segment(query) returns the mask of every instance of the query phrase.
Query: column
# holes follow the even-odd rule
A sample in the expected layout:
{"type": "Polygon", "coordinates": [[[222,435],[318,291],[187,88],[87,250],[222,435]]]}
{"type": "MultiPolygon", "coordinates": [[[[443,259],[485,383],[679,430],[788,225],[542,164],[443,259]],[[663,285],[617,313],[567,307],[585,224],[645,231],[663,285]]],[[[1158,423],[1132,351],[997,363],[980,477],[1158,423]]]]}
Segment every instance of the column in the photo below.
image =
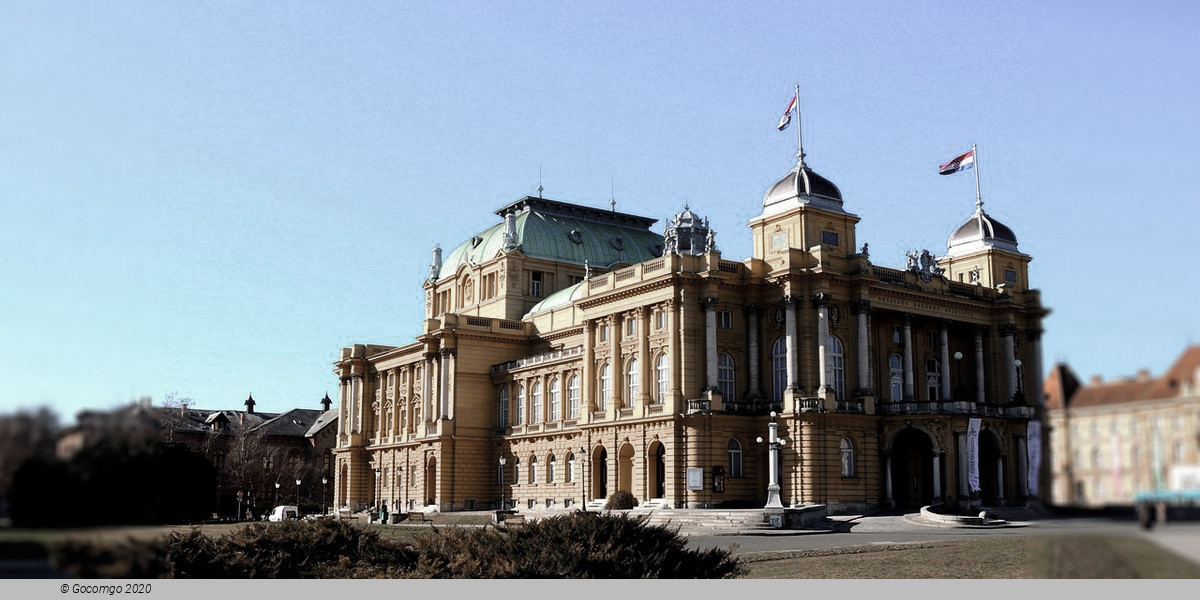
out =
{"type": "Polygon", "coordinates": [[[941,499],[941,482],[940,455],[935,451],[932,458],[933,476],[933,499],[941,499]]]}
{"type": "Polygon", "coordinates": [[[967,466],[967,451],[965,441],[965,436],[963,432],[955,432],[954,434],[957,459],[957,469],[959,496],[963,498],[969,497],[970,493],[968,485],[967,466]]]}
{"type": "Polygon", "coordinates": [[[685,401],[693,396],[701,386],[694,380],[696,376],[695,361],[691,359],[698,354],[688,341],[689,330],[695,330],[698,324],[694,322],[695,318],[694,307],[695,300],[689,289],[685,287],[680,290],[679,302],[676,308],[679,320],[675,337],[678,345],[675,354],[677,362],[676,377],[678,377],[682,399],[685,401]],[[688,357],[686,363],[684,357],[688,357]]]}
{"type": "Polygon", "coordinates": [[[586,318],[583,322],[584,334],[584,354],[580,376],[580,414],[577,422],[581,424],[590,422],[591,414],[595,408],[594,397],[595,384],[594,380],[596,376],[595,369],[595,321],[586,318]]]}
{"type": "Polygon", "coordinates": [[[351,403],[351,416],[352,420],[351,433],[361,433],[361,416],[362,410],[361,403],[362,375],[357,373],[351,375],[350,387],[351,403]]]}
{"type": "MultiPolygon", "coordinates": [[[[439,373],[438,394],[438,413],[439,419],[445,419],[447,415],[448,394],[449,380],[449,371],[448,366],[450,353],[450,349],[442,348],[439,353],[438,369],[439,373]]],[[[439,468],[443,465],[438,464],[439,468]]]]}
{"type": "Polygon", "coordinates": [[[1004,339],[1003,345],[1004,349],[1004,367],[1006,371],[1007,381],[1007,396],[1004,400],[1004,404],[1010,402],[1013,398],[1017,391],[1017,382],[1015,362],[1015,348],[1014,339],[1015,327],[1010,324],[1000,326],[1000,331],[1004,339]]]}
{"type": "Polygon", "coordinates": [[[759,360],[760,355],[758,330],[759,326],[759,308],[754,305],[748,305],[744,311],[747,317],[748,361],[748,394],[750,398],[761,398],[759,360]]]}
{"type": "Polygon", "coordinates": [[[904,353],[903,357],[904,379],[904,399],[909,402],[913,401],[915,397],[914,391],[913,370],[913,358],[911,328],[911,320],[910,315],[905,314],[903,324],[903,333],[904,353]]]}
{"type": "Polygon", "coordinates": [[[443,348],[441,351],[443,356],[442,365],[442,378],[443,384],[441,392],[442,405],[440,417],[444,420],[453,418],[452,411],[451,395],[450,392],[455,377],[456,351],[453,349],[443,348]]]}
{"type": "Polygon", "coordinates": [[[437,353],[430,352],[425,354],[424,359],[424,363],[422,387],[422,423],[415,424],[419,435],[424,435],[424,430],[423,423],[431,420],[431,414],[433,406],[432,397],[432,378],[433,358],[437,353]]]}
{"type": "Polygon", "coordinates": [[[951,399],[951,370],[948,340],[948,321],[942,320],[940,328],[940,337],[939,341],[940,349],[941,375],[941,400],[948,403],[951,399]]]}
{"type": "Polygon", "coordinates": [[[1017,483],[1018,497],[1022,499],[1029,496],[1028,483],[1028,460],[1027,439],[1023,436],[1016,437],[1017,449],[1017,483]]]}
{"type": "Polygon", "coordinates": [[[717,361],[717,336],[716,309],[717,298],[712,297],[705,297],[700,301],[705,313],[705,346],[706,368],[706,390],[717,390],[718,377],[717,372],[718,368],[717,361]]]}
{"type": "Polygon", "coordinates": [[[786,348],[787,360],[787,373],[788,377],[787,390],[793,393],[799,389],[797,345],[797,330],[796,307],[797,300],[795,296],[788,295],[784,297],[785,309],[786,348]]]}
{"type": "Polygon", "coordinates": [[[999,504],[1003,504],[1004,500],[1004,461],[1002,456],[997,458],[996,462],[997,478],[997,500],[999,504]]]}
{"type": "Polygon", "coordinates": [[[892,458],[890,452],[885,454],[885,464],[884,468],[885,480],[885,501],[888,506],[894,506],[893,491],[892,466],[892,458]]]}
{"type": "Polygon", "coordinates": [[[986,389],[984,375],[984,364],[983,327],[977,327],[975,334],[975,367],[976,373],[977,395],[976,403],[983,405],[986,401],[986,389]]]}
{"type": "Polygon", "coordinates": [[[1042,376],[1042,353],[1040,341],[1042,329],[1029,329],[1026,333],[1029,344],[1029,351],[1032,365],[1024,371],[1033,374],[1031,390],[1032,401],[1028,401],[1029,406],[1039,407],[1043,405],[1044,400],[1044,396],[1042,376]]]}
{"type": "Polygon", "coordinates": [[[348,390],[349,380],[346,376],[340,379],[339,392],[339,416],[340,420],[339,427],[341,433],[346,434],[350,433],[351,416],[348,399],[349,395],[348,390]]]}
{"type": "Polygon", "coordinates": [[[670,379],[672,404],[664,407],[664,414],[672,414],[678,410],[679,402],[682,398],[683,385],[682,372],[682,353],[683,345],[679,333],[681,329],[680,324],[681,315],[680,302],[671,299],[669,303],[668,334],[671,372],[670,379]]]}
{"type": "Polygon", "coordinates": [[[829,358],[828,354],[829,336],[829,325],[828,312],[829,296],[823,293],[813,296],[813,305],[817,311],[817,352],[818,386],[819,394],[823,396],[826,392],[832,390],[829,381],[829,358]]]}
{"type": "Polygon", "coordinates": [[[624,335],[623,320],[620,315],[612,315],[610,322],[610,334],[609,338],[610,346],[610,396],[606,411],[606,417],[611,420],[616,418],[619,409],[620,399],[625,397],[624,384],[624,367],[620,341],[624,335]]]}
{"type": "Polygon", "coordinates": [[[870,309],[870,302],[866,300],[859,300],[852,304],[852,310],[857,314],[858,336],[857,352],[858,362],[858,386],[861,394],[870,395],[871,383],[870,375],[869,342],[870,338],[868,316],[870,309]]]}
{"type": "Polygon", "coordinates": [[[638,403],[642,412],[650,402],[652,386],[656,382],[654,361],[651,355],[649,345],[649,336],[651,329],[650,306],[643,306],[638,313],[639,340],[640,342],[639,351],[640,378],[638,403]]]}

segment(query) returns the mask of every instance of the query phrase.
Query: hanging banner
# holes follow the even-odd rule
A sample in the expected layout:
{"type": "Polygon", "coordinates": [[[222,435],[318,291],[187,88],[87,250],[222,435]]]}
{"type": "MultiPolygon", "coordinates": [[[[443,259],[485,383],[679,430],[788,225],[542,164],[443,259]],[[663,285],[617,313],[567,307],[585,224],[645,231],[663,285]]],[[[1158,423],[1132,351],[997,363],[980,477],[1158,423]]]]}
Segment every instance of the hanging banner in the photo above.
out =
{"type": "Polygon", "coordinates": [[[1041,463],[1041,444],[1040,421],[1030,420],[1027,426],[1027,475],[1026,490],[1028,496],[1035,498],[1038,494],[1039,474],[1041,463]]]}
{"type": "Polygon", "coordinates": [[[979,480],[979,463],[978,450],[979,434],[981,426],[981,419],[977,418],[970,418],[968,422],[967,439],[967,449],[968,481],[969,489],[972,493],[981,491],[979,480]]]}

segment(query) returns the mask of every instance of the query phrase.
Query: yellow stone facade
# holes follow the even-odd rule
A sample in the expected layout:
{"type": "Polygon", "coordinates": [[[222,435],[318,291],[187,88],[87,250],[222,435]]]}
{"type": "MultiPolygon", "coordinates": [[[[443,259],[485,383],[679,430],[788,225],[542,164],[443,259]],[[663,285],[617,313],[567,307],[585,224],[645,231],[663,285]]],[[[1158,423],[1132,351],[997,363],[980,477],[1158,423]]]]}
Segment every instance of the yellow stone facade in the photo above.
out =
{"type": "Polygon", "coordinates": [[[503,219],[447,254],[436,249],[427,282],[424,332],[403,348],[359,344],[343,350],[335,368],[340,384],[334,504],[353,510],[385,501],[391,510],[576,509],[626,489],[644,505],[670,507],[762,507],[769,497],[768,424],[774,420],[785,443],[779,454],[779,496],[785,506],[824,504],[832,513],[943,502],[1009,503],[1029,499],[1027,423],[1039,417],[1041,320],[1046,314],[1037,291],[1028,287],[1028,256],[1017,250],[1015,236],[979,208],[951,238],[946,256],[912,253],[905,270],[877,266],[856,239],[857,216],[843,210],[840,190],[801,162],[765,195],[762,215],[750,221],[754,255],[740,262],[723,259],[707,222],[687,208],[668,222],[663,235],[651,231],[652,218],[526,196],[496,212],[503,219]],[[971,417],[982,419],[978,448],[980,490],[969,490],[967,428],[971,417]]]}

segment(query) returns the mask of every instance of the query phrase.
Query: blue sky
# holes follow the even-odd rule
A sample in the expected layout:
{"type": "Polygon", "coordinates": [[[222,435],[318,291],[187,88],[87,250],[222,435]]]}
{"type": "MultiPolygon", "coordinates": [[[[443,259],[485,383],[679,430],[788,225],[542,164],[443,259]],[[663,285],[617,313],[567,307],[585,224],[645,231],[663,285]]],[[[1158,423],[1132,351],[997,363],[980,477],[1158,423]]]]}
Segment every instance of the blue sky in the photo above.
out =
{"type": "Polygon", "coordinates": [[[1195,31],[1200,4],[1192,2],[709,2],[619,3],[445,2],[0,2],[0,332],[4,341],[0,411],[49,404],[68,420],[81,408],[108,408],[141,396],[177,394],[203,407],[237,408],[251,392],[264,412],[311,406],[337,387],[331,364],[350,343],[406,344],[419,331],[423,282],[434,243],[449,247],[496,222],[494,209],[545,186],[545,197],[623,210],[664,220],[686,204],[710,218],[725,259],[750,256],[748,220],[759,213],[764,190],[794,164],[795,132],[774,127],[798,82],[809,165],[839,185],[877,264],[901,268],[906,249],[945,251],[946,238],[974,209],[973,175],[937,176],[936,166],[977,144],[985,210],[1014,229],[1051,315],[1045,322],[1045,362],[1066,361],[1082,376],[1162,372],[1199,333],[1195,203],[1200,196],[1191,150],[1200,129],[1200,46],[1195,31]]]}

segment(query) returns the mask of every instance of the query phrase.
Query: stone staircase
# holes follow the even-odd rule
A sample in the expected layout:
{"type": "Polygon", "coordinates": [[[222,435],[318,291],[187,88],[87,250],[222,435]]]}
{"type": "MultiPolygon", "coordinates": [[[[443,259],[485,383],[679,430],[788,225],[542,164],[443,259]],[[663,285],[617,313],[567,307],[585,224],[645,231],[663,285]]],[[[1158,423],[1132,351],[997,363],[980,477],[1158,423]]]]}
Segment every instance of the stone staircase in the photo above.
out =
{"type": "Polygon", "coordinates": [[[986,511],[989,517],[1010,522],[1026,522],[1049,518],[1053,515],[1040,505],[1026,505],[1000,506],[989,506],[983,507],[980,509],[986,511]]]}
{"type": "Polygon", "coordinates": [[[764,518],[763,509],[732,509],[728,510],[714,509],[689,510],[681,509],[657,509],[640,506],[630,512],[635,515],[648,515],[647,524],[677,527],[684,534],[701,532],[774,530],[764,518]]]}

